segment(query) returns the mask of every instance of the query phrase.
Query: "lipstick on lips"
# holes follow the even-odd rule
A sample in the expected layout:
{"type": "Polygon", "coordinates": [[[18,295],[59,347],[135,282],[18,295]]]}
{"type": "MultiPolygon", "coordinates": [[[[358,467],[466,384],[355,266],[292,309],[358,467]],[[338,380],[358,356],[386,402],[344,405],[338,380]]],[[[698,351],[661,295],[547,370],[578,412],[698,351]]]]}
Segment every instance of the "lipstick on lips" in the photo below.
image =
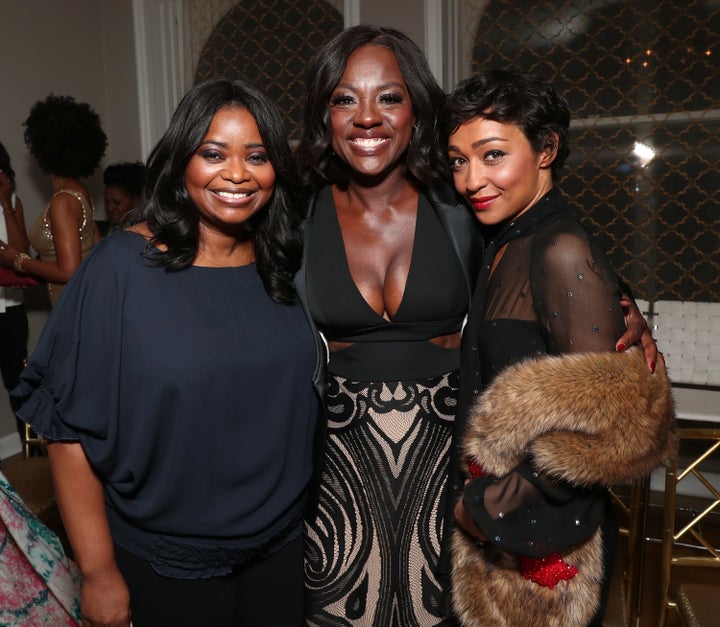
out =
{"type": "Polygon", "coordinates": [[[482,211],[486,210],[490,208],[494,201],[498,197],[496,194],[491,196],[477,197],[473,197],[469,199],[471,204],[475,211],[482,211]]]}

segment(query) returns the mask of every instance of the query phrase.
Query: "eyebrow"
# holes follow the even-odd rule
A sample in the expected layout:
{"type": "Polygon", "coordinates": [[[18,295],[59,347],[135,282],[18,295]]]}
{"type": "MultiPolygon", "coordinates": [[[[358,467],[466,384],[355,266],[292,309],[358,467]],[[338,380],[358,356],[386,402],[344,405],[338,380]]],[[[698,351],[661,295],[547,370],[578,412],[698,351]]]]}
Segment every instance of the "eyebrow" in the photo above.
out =
{"type": "MultiPolygon", "coordinates": [[[[408,91],[406,84],[398,81],[392,81],[387,83],[386,83],[379,86],[376,91],[382,91],[388,89],[392,87],[396,87],[401,89],[405,91],[408,91]]],[[[352,84],[345,82],[339,82],[334,88],[333,92],[339,88],[346,89],[353,91],[357,91],[358,88],[352,84]]]]}
{"type": "MultiPolygon", "coordinates": [[[[471,144],[471,148],[474,150],[488,143],[495,141],[499,141],[506,142],[510,140],[500,137],[490,137],[477,140],[471,144]]],[[[448,146],[448,150],[460,151],[458,147],[452,144],[448,146]]]]}
{"type": "MultiPolygon", "coordinates": [[[[200,147],[207,145],[211,145],[216,146],[223,148],[228,148],[228,143],[212,139],[201,142],[200,147]]],[[[260,142],[252,142],[250,143],[244,144],[244,148],[265,148],[264,143],[260,142]]]]}

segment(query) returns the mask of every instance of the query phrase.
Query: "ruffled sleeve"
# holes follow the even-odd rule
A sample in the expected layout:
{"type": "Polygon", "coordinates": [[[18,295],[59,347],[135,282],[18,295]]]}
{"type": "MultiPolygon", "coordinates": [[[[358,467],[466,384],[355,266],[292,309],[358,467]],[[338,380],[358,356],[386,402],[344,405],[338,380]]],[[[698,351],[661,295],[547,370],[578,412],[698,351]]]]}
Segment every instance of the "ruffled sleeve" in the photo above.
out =
{"type": "Polygon", "coordinates": [[[80,441],[100,464],[114,454],[111,444],[116,426],[119,381],[122,364],[120,336],[123,294],[130,253],[119,239],[109,238],[100,242],[75,273],[51,313],[18,385],[11,394],[23,403],[17,415],[31,425],[38,435],[52,441],[80,441]]]}

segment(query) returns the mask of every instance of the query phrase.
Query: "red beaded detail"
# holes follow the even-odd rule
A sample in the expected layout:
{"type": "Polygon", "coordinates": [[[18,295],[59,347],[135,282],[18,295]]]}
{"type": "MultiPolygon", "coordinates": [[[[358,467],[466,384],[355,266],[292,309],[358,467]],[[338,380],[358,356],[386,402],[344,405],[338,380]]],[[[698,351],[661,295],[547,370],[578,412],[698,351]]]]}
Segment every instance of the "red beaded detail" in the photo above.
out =
{"type": "Polygon", "coordinates": [[[521,557],[521,573],[527,579],[532,581],[537,584],[548,588],[552,590],[557,583],[564,580],[566,581],[572,579],[578,572],[577,567],[567,564],[559,553],[554,553],[540,558],[533,558],[521,557]]]}
{"type": "Polygon", "coordinates": [[[471,478],[474,479],[483,476],[490,476],[479,463],[473,458],[468,458],[468,468],[471,478]]]}

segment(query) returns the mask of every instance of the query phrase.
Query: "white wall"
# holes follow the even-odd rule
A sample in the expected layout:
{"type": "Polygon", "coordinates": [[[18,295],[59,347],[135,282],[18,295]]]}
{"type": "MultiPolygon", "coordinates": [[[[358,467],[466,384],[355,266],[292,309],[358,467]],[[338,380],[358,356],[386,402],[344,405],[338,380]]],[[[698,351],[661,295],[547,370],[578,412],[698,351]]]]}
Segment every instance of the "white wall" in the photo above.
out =
{"type": "Polygon", "coordinates": [[[420,0],[410,0],[389,2],[388,0],[360,0],[359,7],[360,22],[392,27],[402,31],[416,42],[420,48],[424,48],[425,31],[424,22],[424,3],[420,0]]]}
{"type": "MultiPolygon", "coordinates": [[[[87,181],[100,218],[104,216],[102,197],[102,168],[113,161],[143,159],[140,149],[132,12],[132,0],[0,0],[0,130],[0,139],[11,155],[19,195],[23,201],[28,227],[43,209],[51,191],[49,178],[38,168],[24,144],[22,124],[34,103],[50,94],[69,95],[91,104],[100,116],[109,144],[101,168],[87,181]]],[[[28,298],[31,331],[30,350],[34,345],[47,317],[47,304],[41,292],[28,298]]],[[[10,443],[6,436],[15,435],[15,426],[5,394],[0,390],[0,458],[10,443]]]]}

